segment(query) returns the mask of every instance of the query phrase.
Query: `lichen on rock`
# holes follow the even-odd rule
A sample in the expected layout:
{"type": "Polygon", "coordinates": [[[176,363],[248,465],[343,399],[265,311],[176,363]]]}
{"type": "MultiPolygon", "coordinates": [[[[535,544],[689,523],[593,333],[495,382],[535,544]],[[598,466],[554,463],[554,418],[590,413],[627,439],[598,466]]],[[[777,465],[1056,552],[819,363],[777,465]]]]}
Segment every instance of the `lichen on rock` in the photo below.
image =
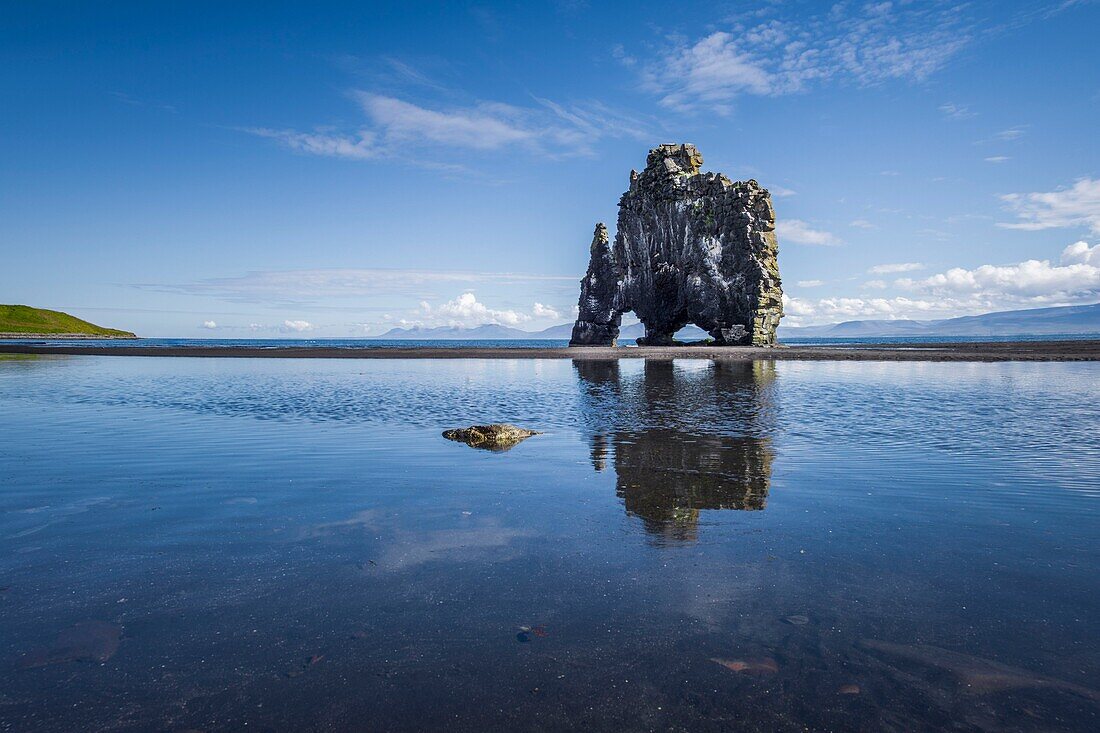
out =
{"type": "Polygon", "coordinates": [[[529,437],[540,433],[508,424],[497,423],[486,425],[474,425],[469,427],[444,431],[442,435],[447,439],[459,442],[463,442],[472,447],[489,450],[498,451],[508,450],[529,437]]]}
{"type": "Polygon", "coordinates": [[[647,329],[641,345],[672,345],[674,333],[691,322],[708,332],[718,344],[766,346],[776,345],[776,330],[783,313],[774,212],[768,191],[753,180],[735,183],[722,174],[700,172],[703,158],[691,144],[665,144],[650,151],[644,171],[631,171],[629,188],[620,199],[616,236],[612,243],[602,222],[595,227],[588,270],[581,284],[578,315],[569,345],[575,346],[614,346],[624,312],[633,311],[647,329]]]}

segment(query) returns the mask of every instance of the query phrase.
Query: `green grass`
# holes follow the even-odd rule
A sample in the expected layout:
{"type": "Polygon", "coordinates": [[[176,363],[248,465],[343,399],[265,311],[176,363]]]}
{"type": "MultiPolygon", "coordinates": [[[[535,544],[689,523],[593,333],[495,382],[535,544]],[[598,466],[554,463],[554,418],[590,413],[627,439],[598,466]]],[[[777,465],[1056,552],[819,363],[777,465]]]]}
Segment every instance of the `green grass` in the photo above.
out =
{"type": "Polygon", "coordinates": [[[125,337],[134,337],[133,333],[98,326],[62,312],[36,308],[23,305],[0,305],[0,334],[42,334],[55,335],[68,334],[86,336],[125,337]]]}

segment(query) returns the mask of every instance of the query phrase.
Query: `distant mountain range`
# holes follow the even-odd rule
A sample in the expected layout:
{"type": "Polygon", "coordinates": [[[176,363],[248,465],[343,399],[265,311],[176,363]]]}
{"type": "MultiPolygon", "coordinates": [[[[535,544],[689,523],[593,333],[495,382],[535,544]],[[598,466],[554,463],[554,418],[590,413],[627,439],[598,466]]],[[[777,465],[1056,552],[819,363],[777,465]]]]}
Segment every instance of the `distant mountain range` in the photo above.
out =
{"type": "Polygon", "coordinates": [[[870,320],[852,321],[820,326],[780,328],[779,336],[789,338],[855,338],[904,336],[909,337],[945,337],[950,336],[973,337],[990,337],[1100,334],[1100,303],[1083,306],[1071,306],[998,312],[939,320],[922,321],[904,320],[870,320]]]}
{"type": "MultiPolygon", "coordinates": [[[[1100,303],[1083,306],[1071,306],[1001,312],[939,320],[922,321],[904,320],[863,320],[808,327],[780,327],[779,338],[865,338],[905,336],[934,338],[948,336],[982,337],[1100,334],[1100,303]]],[[[520,340],[569,339],[573,324],[568,323],[533,332],[495,324],[486,324],[475,327],[396,328],[374,338],[388,340],[520,340]]],[[[620,331],[620,341],[631,341],[645,334],[642,324],[631,324],[620,331]]],[[[682,341],[700,340],[708,337],[706,333],[694,326],[688,326],[676,335],[682,341]]]]}

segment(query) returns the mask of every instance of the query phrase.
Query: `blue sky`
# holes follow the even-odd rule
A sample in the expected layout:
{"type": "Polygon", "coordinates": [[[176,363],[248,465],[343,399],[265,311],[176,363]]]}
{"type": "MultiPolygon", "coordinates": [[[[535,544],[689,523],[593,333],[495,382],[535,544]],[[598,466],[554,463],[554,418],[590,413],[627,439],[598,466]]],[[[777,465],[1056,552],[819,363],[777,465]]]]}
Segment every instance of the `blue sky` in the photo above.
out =
{"type": "Polygon", "coordinates": [[[922,318],[1100,300],[1100,46],[1100,2],[974,2],[544,3],[3,3],[0,25],[0,254],[0,300],[56,308],[148,336],[270,337],[370,335],[400,324],[446,325],[497,322],[532,330],[571,320],[594,222],[614,225],[617,199],[650,147],[663,142],[694,142],[711,170],[758,180],[772,191],[777,213],[789,326],[865,318],[922,318]]]}

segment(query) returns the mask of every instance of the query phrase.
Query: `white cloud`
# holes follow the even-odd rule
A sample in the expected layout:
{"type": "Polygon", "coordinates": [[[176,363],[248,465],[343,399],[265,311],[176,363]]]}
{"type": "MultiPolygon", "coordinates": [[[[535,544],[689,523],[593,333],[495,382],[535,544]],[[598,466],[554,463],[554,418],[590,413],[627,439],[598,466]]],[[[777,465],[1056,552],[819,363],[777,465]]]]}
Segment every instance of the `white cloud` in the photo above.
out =
{"type": "Polygon", "coordinates": [[[1094,245],[1090,247],[1086,241],[1079,241],[1065,247],[1061,255],[1060,260],[1061,264],[1066,265],[1081,264],[1094,265],[1100,267],[1100,244],[1094,245]]]}
{"type": "MultiPolygon", "coordinates": [[[[732,102],[741,95],[773,96],[800,92],[819,82],[834,81],[870,85],[893,79],[922,81],[940,69],[969,42],[976,21],[965,7],[884,2],[858,5],[839,3],[816,15],[772,19],[753,25],[736,21],[697,40],[674,38],[670,47],[644,69],[642,86],[659,95],[662,106],[684,111],[707,109],[723,114],[730,112],[732,102]]],[[[947,113],[966,112],[964,107],[945,105],[947,113]]]]}
{"type": "Polygon", "coordinates": [[[866,220],[862,219],[857,219],[850,222],[849,225],[850,227],[863,229],[873,229],[877,227],[874,224],[866,220]]]}
{"type": "Polygon", "coordinates": [[[1060,188],[1054,191],[1004,195],[1000,197],[1021,221],[997,224],[1003,228],[1034,231],[1054,228],[1081,227],[1087,226],[1093,233],[1100,234],[1100,179],[1080,178],[1071,188],[1060,188]]]}
{"type": "Polygon", "coordinates": [[[287,332],[305,332],[313,329],[313,325],[309,322],[304,320],[285,320],[280,330],[287,332]]]}
{"type": "Polygon", "coordinates": [[[509,326],[516,326],[531,320],[531,316],[514,310],[504,310],[492,309],[479,302],[473,292],[467,292],[436,307],[425,301],[420,304],[420,322],[424,325],[441,325],[470,327],[485,324],[497,324],[509,326]]]}
{"type": "MultiPolygon", "coordinates": [[[[1081,241],[1065,247],[1056,266],[1048,260],[1031,260],[1009,265],[983,265],[973,269],[955,268],[921,279],[898,279],[893,286],[910,291],[909,295],[876,298],[832,297],[814,300],[784,296],[784,309],[790,317],[785,325],[796,326],[856,319],[936,319],[1015,309],[1097,302],[1100,298],[1100,246],[1081,241]]],[[[870,281],[865,286],[887,285],[882,281],[870,281]]]]}
{"type": "Polygon", "coordinates": [[[788,197],[797,195],[797,192],[791,189],[776,185],[772,185],[768,189],[770,193],[778,197],[788,197]]]}
{"type": "Polygon", "coordinates": [[[919,280],[903,279],[896,282],[899,287],[934,295],[974,297],[1007,305],[1014,304],[1070,303],[1100,298],[1100,258],[1095,247],[1090,248],[1082,241],[1066,247],[1063,251],[1060,264],[1053,266],[1049,260],[1030,260],[1010,265],[983,265],[973,269],[956,268],[919,280]]]}
{"type": "Polygon", "coordinates": [[[985,162],[994,163],[1002,163],[1012,159],[1008,156],[999,155],[1001,156],[992,156],[984,158],[985,162]]]}
{"type": "Polygon", "coordinates": [[[407,156],[409,151],[423,149],[470,150],[484,153],[519,148],[532,153],[553,156],[587,155],[592,153],[592,145],[602,138],[630,137],[639,139],[649,137],[646,123],[613,110],[596,101],[567,106],[535,97],[536,106],[522,107],[496,102],[480,102],[464,107],[427,107],[394,97],[363,91],[355,91],[350,94],[368,120],[361,128],[352,132],[323,129],[307,132],[258,127],[244,128],[245,132],[272,139],[297,152],[357,160],[407,156]]]}
{"type": "Polygon", "coordinates": [[[810,288],[819,287],[825,283],[821,280],[804,280],[797,282],[797,286],[801,288],[810,288]]]}
{"type": "Polygon", "coordinates": [[[556,319],[561,317],[559,311],[550,306],[545,305],[535,301],[532,311],[535,318],[552,318],[556,319]]]}
{"type": "Polygon", "coordinates": [[[776,230],[781,240],[788,240],[795,243],[809,245],[833,246],[840,244],[840,240],[832,234],[821,230],[813,229],[807,222],[797,219],[788,219],[777,222],[776,230]]]}
{"type": "Polygon", "coordinates": [[[899,273],[920,270],[925,268],[925,264],[914,262],[908,262],[906,263],[890,263],[873,266],[867,271],[871,274],[886,274],[899,273]]]}
{"type": "Polygon", "coordinates": [[[213,330],[217,328],[217,323],[212,320],[206,320],[202,323],[201,327],[209,330],[213,330]]]}
{"type": "Polygon", "coordinates": [[[752,54],[741,50],[734,35],[724,32],[715,32],[692,45],[679,47],[662,60],[661,69],[651,72],[649,87],[664,92],[661,102],[666,107],[688,110],[708,105],[724,113],[729,111],[728,103],[743,93],[762,95],[782,93],[777,81],[764,66],[764,59],[755,59],[752,54]]]}
{"type": "Polygon", "coordinates": [[[882,290],[887,288],[888,286],[886,282],[882,280],[872,280],[864,282],[864,287],[866,288],[882,290]]]}
{"type": "Polygon", "coordinates": [[[921,317],[936,317],[928,315],[937,312],[939,305],[936,301],[915,299],[906,297],[882,298],[868,298],[834,297],[815,300],[784,297],[784,311],[794,317],[788,325],[803,325],[810,322],[823,323],[845,320],[870,318],[877,319],[891,319],[921,317]]]}

